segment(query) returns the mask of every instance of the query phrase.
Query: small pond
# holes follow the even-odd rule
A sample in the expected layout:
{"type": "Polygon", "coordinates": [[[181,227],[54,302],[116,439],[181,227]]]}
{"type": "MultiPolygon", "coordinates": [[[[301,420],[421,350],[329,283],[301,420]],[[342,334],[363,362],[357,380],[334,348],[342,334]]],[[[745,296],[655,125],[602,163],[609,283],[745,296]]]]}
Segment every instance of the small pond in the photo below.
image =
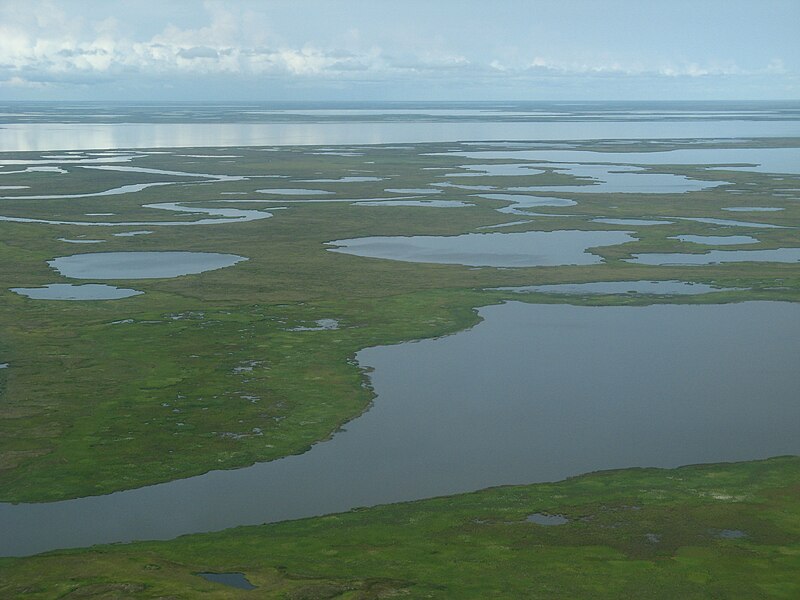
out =
{"type": "Polygon", "coordinates": [[[478,197],[487,199],[505,201],[514,203],[509,206],[498,209],[498,212],[509,214],[527,214],[521,209],[540,207],[563,207],[577,205],[575,201],[567,199],[537,196],[525,194],[510,194],[499,193],[495,194],[479,194],[478,197]]]}
{"type": "MultiPolygon", "coordinates": [[[[202,207],[192,204],[188,205],[172,202],[168,203],[156,203],[143,205],[143,208],[148,208],[193,214],[205,214],[216,217],[222,217],[215,219],[202,219],[190,222],[183,222],[186,224],[205,225],[216,224],[224,224],[236,222],[246,222],[273,217],[271,213],[257,210],[250,210],[226,208],[210,208],[202,207]]],[[[223,200],[223,202],[235,202],[237,201],[223,200]]],[[[160,224],[155,221],[154,225],[160,224]]]]}
{"type": "Polygon", "coordinates": [[[248,580],[243,573],[221,573],[202,572],[197,574],[197,575],[209,581],[240,589],[249,590],[258,588],[248,580]]]}
{"type": "Polygon", "coordinates": [[[782,211],[785,209],[778,207],[726,207],[721,210],[732,212],[775,212],[782,211]]]}
{"type": "Polygon", "coordinates": [[[92,197],[119,195],[130,193],[138,192],[151,187],[170,185],[174,185],[179,182],[153,182],[155,183],[134,184],[126,185],[102,191],[77,194],[64,194],[34,195],[0,196],[0,200],[38,200],[61,199],[76,199],[92,197]]]}
{"type": "Polygon", "coordinates": [[[300,179],[295,181],[299,183],[348,183],[371,182],[383,181],[386,178],[373,176],[344,176],[339,178],[300,179]]]}
{"type": "Polygon", "coordinates": [[[388,188],[383,191],[391,193],[410,194],[435,194],[442,193],[442,189],[430,188],[388,188]]]}
{"type": "Polygon", "coordinates": [[[518,221],[515,221],[490,225],[483,226],[476,228],[480,230],[493,229],[511,227],[519,225],[527,224],[533,222],[533,220],[522,220],[518,221]]]}
{"type": "Polygon", "coordinates": [[[754,228],[786,228],[783,226],[766,223],[750,222],[725,219],[698,217],[669,217],[672,218],[679,219],[715,225],[741,227],[754,228]]]}
{"type": "Polygon", "coordinates": [[[67,243],[80,244],[90,244],[103,243],[107,240],[97,239],[78,239],[58,238],[58,242],[59,241],[67,243]]]}
{"type": "Polygon", "coordinates": [[[316,320],[314,326],[299,326],[288,329],[288,331],[330,331],[339,329],[339,321],[335,319],[326,318],[316,320]]]}
{"type": "Polygon", "coordinates": [[[486,185],[465,185],[456,184],[449,182],[442,182],[438,183],[432,183],[431,186],[441,187],[445,187],[468,190],[483,191],[488,191],[497,189],[496,186],[486,185]]]}
{"type": "Polygon", "coordinates": [[[527,522],[529,522],[544,526],[554,526],[563,525],[569,522],[567,518],[561,515],[553,515],[541,513],[534,513],[525,518],[527,522]]]}
{"type": "Polygon", "coordinates": [[[152,231],[144,230],[140,230],[136,231],[132,231],[116,233],[112,234],[113,236],[118,237],[132,237],[140,235],[146,235],[154,233],[152,231]]]}
{"type": "Polygon", "coordinates": [[[502,164],[498,163],[461,165],[458,167],[465,170],[463,172],[454,172],[446,174],[444,177],[477,177],[490,176],[513,177],[537,175],[546,172],[542,169],[538,169],[533,166],[519,163],[502,164]]]}
{"type": "Polygon", "coordinates": [[[589,248],[621,244],[636,240],[626,231],[598,231],[562,230],[547,232],[536,231],[515,233],[474,233],[452,236],[371,237],[332,241],[330,251],[366,257],[379,258],[409,262],[420,262],[477,266],[516,267],[598,264],[602,262],[602,257],[588,252],[589,248]]]}
{"type": "Polygon", "coordinates": [[[591,221],[605,224],[625,226],[653,226],[658,225],[671,224],[671,221],[658,220],[638,219],[610,218],[596,218],[591,221]]]}
{"type": "Polygon", "coordinates": [[[56,258],[47,263],[65,277],[80,279],[134,279],[167,278],[190,274],[196,274],[231,266],[247,259],[239,255],[199,252],[110,252],[106,253],[88,253],[56,258]]]}
{"type": "Polygon", "coordinates": [[[81,285],[67,284],[50,284],[39,288],[11,288],[11,291],[32,299],[43,300],[104,300],[121,299],[143,294],[143,292],[132,289],[127,289],[101,284],[85,284],[81,285]]]}
{"type": "Polygon", "coordinates": [[[680,235],[669,238],[679,240],[685,242],[708,245],[734,245],[758,243],[759,240],[750,236],[714,236],[692,235],[680,235]]]}
{"type": "Polygon", "coordinates": [[[747,537],[747,535],[744,531],[740,530],[728,529],[724,529],[718,532],[717,537],[724,539],[739,539],[747,537]]]}
{"type": "Polygon", "coordinates": [[[501,287],[495,289],[517,293],[539,293],[573,295],[597,295],[620,294],[660,295],[694,295],[722,291],[731,291],[735,288],[720,288],[705,284],[680,281],[676,280],[658,281],[639,281],[594,282],[540,285],[509,287],[501,287]]]}
{"type": "Polygon", "coordinates": [[[585,184],[573,185],[562,185],[518,188],[509,188],[524,191],[536,191],[586,193],[602,193],[673,194],[698,191],[722,185],[727,182],[697,180],[674,174],[642,173],[640,168],[621,165],[579,164],[566,163],[551,164],[546,165],[555,167],[559,172],[580,178],[585,178],[585,184]]]}
{"type": "Polygon", "coordinates": [[[334,192],[322,190],[295,188],[284,188],[282,189],[262,189],[256,190],[256,192],[265,194],[286,195],[301,195],[305,196],[310,195],[332,195],[334,192]]]}
{"type": "Polygon", "coordinates": [[[421,207],[444,208],[456,208],[474,206],[474,204],[456,200],[412,200],[394,200],[372,201],[359,201],[352,203],[357,206],[388,207],[421,207]]]}
{"type": "Polygon", "coordinates": [[[779,248],[777,249],[751,250],[713,250],[701,254],[679,253],[657,253],[635,254],[633,259],[626,259],[627,262],[650,265],[706,265],[736,262],[764,262],[793,263],[800,262],[800,248],[779,248]]]}
{"type": "MultiPolygon", "coordinates": [[[[60,225],[106,227],[129,226],[183,226],[214,225],[246,222],[269,218],[273,216],[270,212],[252,210],[209,208],[194,206],[186,206],[179,203],[155,203],[143,205],[143,208],[163,210],[195,214],[209,214],[218,218],[207,218],[190,221],[129,221],[105,222],[70,221],[0,216],[0,221],[60,225]]],[[[87,213],[86,216],[113,216],[115,213],[87,213]]],[[[220,202],[250,202],[247,200],[220,200],[220,202]]],[[[123,234],[126,235],[137,235],[143,232],[123,234]]],[[[277,210],[278,206],[270,209],[277,210]]]]}

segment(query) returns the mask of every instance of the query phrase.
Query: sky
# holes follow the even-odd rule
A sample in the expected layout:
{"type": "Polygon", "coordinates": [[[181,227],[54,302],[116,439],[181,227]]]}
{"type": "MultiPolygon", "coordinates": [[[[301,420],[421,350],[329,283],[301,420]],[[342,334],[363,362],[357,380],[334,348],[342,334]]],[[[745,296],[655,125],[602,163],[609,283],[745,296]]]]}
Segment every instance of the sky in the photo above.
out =
{"type": "Polygon", "coordinates": [[[734,100],[800,99],[800,0],[212,0],[0,0],[0,100],[205,100],[209,101],[510,100],[734,100]]]}

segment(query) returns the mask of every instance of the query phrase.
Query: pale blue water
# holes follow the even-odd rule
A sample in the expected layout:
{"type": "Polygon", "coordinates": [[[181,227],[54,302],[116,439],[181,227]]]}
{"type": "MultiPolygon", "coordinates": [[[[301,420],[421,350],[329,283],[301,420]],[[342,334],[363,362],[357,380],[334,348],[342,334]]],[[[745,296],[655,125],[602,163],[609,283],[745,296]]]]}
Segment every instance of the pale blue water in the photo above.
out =
{"type": "Polygon", "coordinates": [[[512,203],[510,206],[504,207],[497,210],[502,213],[523,215],[527,214],[524,209],[547,206],[554,207],[560,207],[573,206],[577,204],[574,200],[550,197],[538,196],[527,194],[510,194],[498,193],[496,194],[478,194],[477,196],[482,198],[505,201],[512,203]]]}
{"type": "Polygon", "coordinates": [[[284,196],[285,195],[295,195],[306,196],[325,195],[334,194],[334,192],[322,190],[299,188],[275,188],[273,189],[262,189],[256,190],[256,192],[266,194],[272,194],[284,196]]]}
{"type": "Polygon", "coordinates": [[[191,274],[196,274],[232,266],[239,262],[247,260],[245,257],[229,254],[198,252],[108,252],[106,253],[88,253],[56,258],[48,261],[49,265],[65,277],[80,279],[135,279],[168,278],[191,274]]]}
{"type": "Polygon", "coordinates": [[[386,207],[419,207],[442,208],[457,208],[475,206],[471,203],[454,200],[386,200],[382,201],[361,201],[353,202],[354,205],[359,206],[386,207]]]}
{"type": "Polygon", "coordinates": [[[506,122],[445,122],[421,123],[417,122],[315,123],[123,123],[97,124],[89,128],[81,124],[18,123],[2,125],[0,132],[0,147],[7,151],[37,151],[77,149],[276,146],[289,145],[339,145],[444,142],[462,140],[555,140],[719,138],[800,136],[800,121],[741,121],[654,121],[634,122],[596,121],[584,122],[568,121],[512,123],[506,122]]]}
{"type": "Polygon", "coordinates": [[[552,515],[540,513],[536,513],[529,515],[525,521],[544,526],[554,526],[563,525],[569,522],[569,520],[561,515],[552,515]]]}
{"type": "Polygon", "coordinates": [[[778,121],[797,120],[800,116],[800,103],[793,101],[648,101],[581,102],[513,101],[504,100],[499,102],[416,102],[400,101],[362,102],[188,102],[0,102],[0,118],[9,123],[53,122],[62,123],[88,123],[114,122],[137,123],[160,122],[212,123],[219,122],[259,123],[295,121],[304,122],[363,122],[388,117],[394,120],[431,121],[445,122],[450,120],[461,121],[590,121],[594,120],[637,121],[670,120],[720,121],[733,120],[778,121]]]}
{"type": "Polygon", "coordinates": [[[723,291],[729,291],[734,288],[721,288],[705,284],[679,281],[675,280],[657,281],[643,281],[599,282],[558,284],[506,287],[500,287],[495,289],[517,293],[539,293],[573,295],[604,295],[608,294],[661,295],[695,295],[723,291]]]}
{"type": "Polygon", "coordinates": [[[781,207],[726,207],[721,209],[722,210],[732,212],[775,212],[782,211],[785,209],[781,207]]]}
{"type": "Polygon", "coordinates": [[[637,219],[611,218],[595,218],[591,221],[606,224],[625,226],[651,226],[671,224],[671,221],[659,220],[637,219]]]}
{"type": "Polygon", "coordinates": [[[750,236],[714,236],[692,235],[679,235],[669,239],[677,239],[681,241],[699,244],[710,245],[734,245],[758,243],[759,240],[750,236]]]}
{"type": "Polygon", "coordinates": [[[68,300],[72,301],[87,300],[104,300],[121,299],[143,294],[143,292],[137,290],[121,288],[102,284],[85,284],[81,285],[67,284],[51,284],[38,288],[11,288],[11,291],[32,299],[43,300],[68,300]]]}
{"type": "MultiPolygon", "coordinates": [[[[164,226],[168,227],[177,226],[220,225],[264,219],[272,217],[272,213],[264,211],[236,209],[210,208],[176,203],[156,203],[143,205],[143,208],[148,208],[195,214],[206,214],[217,217],[183,221],[73,221],[4,216],[0,215],[0,221],[26,223],[96,227],[164,226]]],[[[152,233],[148,231],[141,231],[137,232],[124,232],[112,235],[123,237],[152,233]]],[[[86,216],[112,216],[114,213],[93,213],[86,216]]],[[[236,200],[230,202],[251,202],[247,200],[236,200]]],[[[272,210],[278,210],[275,206],[272,210]]],[[[223,202],[227,200],[219,200],[223,202]]]]}
{"type": "Polygon", "coordinates": [[[712,149],[698,148],[649,152],[603,152],[576,150],[545,150],[457,151],[448,154],[480,160],[504,160],[513,159],[527,161],[532,164],[544,161],[555,163],[574,163],[576,168],[591,168],[604,172],[608,167],[598,166],[588,167],[585,163],[609,163],[621,165],[690,165],[701,164],[724,169],[723,165],[739,165],[736,170],[746,170],[767,173],[777,173],[800,174],[800,148],[790,147],[786,148],[718,148],[712,149]]]}
{"type": "Polygon", "coordinates": [[[516,267],[600,264],[603,260],[600,256],[588,252],[589,248],[621,244],[636,240],[626,231],[596,231],[562,230],[547,232],[535,231],[515,233],[476,233],[452,236],[371,237],[332,241],[330,251],[370,258],[379,258],[409,262],[420,262],[477,266],[516,267]]]}
{"type": "Polygon", "coordinates": [[[634,254],[632,259],[626,259],[627,262],[650,265],[706,265],[736,262],[762,262],[795,263],[800,262],[800,248],[779,248],[777,249],[751,250],[713,250],[700,254],[678,253],[656,253],[634,254]]]}
{"type": "MultiPolygon", "coordinates": [[[[557,172],[584,179],[585,184],[577,185],[534,186],[509,188],[510,190],[529,191],[585,193],[625,193],[648,194],[675,194],[702,190],[724,185],[725,181],[710,181],[691,179],[681,175],[656,173],[643,173],[640,168],[620,165],[569,164],[557,163],[548,166],[556,168],[557,172]]],[[[644,153],[630,153],[630,157],[640,156],[644,153]]]]}

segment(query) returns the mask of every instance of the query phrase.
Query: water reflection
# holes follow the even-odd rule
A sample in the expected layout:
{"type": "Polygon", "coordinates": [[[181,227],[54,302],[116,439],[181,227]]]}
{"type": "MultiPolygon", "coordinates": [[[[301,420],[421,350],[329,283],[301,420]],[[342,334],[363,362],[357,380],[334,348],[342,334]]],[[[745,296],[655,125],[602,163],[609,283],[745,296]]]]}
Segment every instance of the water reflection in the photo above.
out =
{"type": "Polygon", "coordinates": [[[420,122],[318,123],[96,123],[89,127],[80,123],[13,123],[3,125],[3,147],[5,151],[37,151],[93,149],[307,145],[375,144],[439,142],[463,140],[484,140],[647,139],[761,137],[770,136],[800,136],[800,121],[779,121],[730,120],[726,121],[680,122],[651,121],[637,122],[476,122],[428,123],[420,122]]]}

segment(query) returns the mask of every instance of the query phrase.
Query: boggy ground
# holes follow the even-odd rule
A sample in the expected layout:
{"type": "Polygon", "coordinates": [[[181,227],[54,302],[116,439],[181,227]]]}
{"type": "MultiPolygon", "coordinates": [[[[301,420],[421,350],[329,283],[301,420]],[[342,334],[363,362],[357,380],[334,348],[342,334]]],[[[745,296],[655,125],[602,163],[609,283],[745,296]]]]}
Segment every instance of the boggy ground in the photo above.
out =
{"type": "MultiPolygon", "coordinates": [[[[191,206],[271,211],[271,219],[217,225],[96,227],[0,221],[0,362],[10,366],[0,370],[0,498],[4,501],[47,501],[109,492],[193,475],[219,468],[234,468],[303,451],[367,408],[371,399],[367,376],[351,360],[359,348],[447,334],[475,324],[475,307],[507,299],[590,304],[639,304],[655,302],[728,302],[758,299],[798,301],[800,278],[795,264],[741,263],[695,267],[657,267],[627,263],[622,260],[640,252],[701,252],[711,248],[668,239],[676,235],[754,235],[760,242],[740,247],[746,250],[798,246],[798,176],[707,169],[697,165],[659,166],[648,169],[730,184],[686,194],[540,194],[575,199],[576,206],[531,209],[536,213],[568,216],[530,217],[530,222],[490,231],[581,229],[632,231],[639,241],[593,250],[607,261],[599,265],[502,269],[408,263],[355,257],[326,251],[326,241],[373,235],[449,235],[486,231],[480,227],[529,219],[496,211],[509,203],[476,197],[473,190],[445,187],[431,199],[468,201],[475,206],[459,208],[370,207],[259,193],[258,189],[298,187],[336,192],[320,199],[367,199],[409,195],[385,193],[385,188],[426,188],[437,182],[497,187],[571,185],[582,182],[550,168],[524,176],[483,176],[460,169],[460,165],[516,162],[427,155],[465,146],[457,144],[346,147],[353,156],[319,154],[315,148],[175,150],[141,154],[120,165],[198,174],[194,176],[86,169],[74,164],[59,164],[66,172],[21,172],[26,166],[10,165],[0,169],[0,185],[31,187],[1,193],[21,198],[0,200],[0,216],[80,222],[191,221],[206,217],[145,207],[157,202],[183,202],[191,206]],[[177,250],[234,253],[250,259],[233,267],[171,279],[107,282],[144,291],[143,295],[123,300],[88,302],[30,300],[7,290],[55,283],[81,283],[58,276],[45,262],[55,257],[86,252],[177,250]],[[598,296],[565,299],[537,294],[524,296],[484,288],[552,283],[643,279],[703,281],[744,290],[689,297],[598,296]],[[786,228],[735,227],[679,220],[656,226],[611,226],[590,221],[598,216],[618,218],[703,217],[768,223],[786,228]],[[129,194],[40,200],[23,196],[94,193],[126,184],[172,182],[129,194]],[[337,330],[290,331],[324,318],[340,321],[337,330]],[[732,213],[721,209],[732,206],[782,207],[778,213],[732,213]],[[347,183],[299,181],[373,175],[384,180],[347,183]],[[146,228],[153,234],[117,238],[111,234],[146,228]],[[57,238],[107,240],[100,244],[67,244],[57,238]],[[203,174],[242,176],[237,180],[210,179],[203,174]]],[[[703,146],[678,142],[613,144],[578,144],[579,149],[638,151],[703,146]]],[[[798,139],[748,140],[747,146],[797,147],[798,139]]],[[[17,154],[2,159],[40,158],[40,154],[17,154]]],[[[745,142],[733,141],[716,146],[741,147],[745,142]]]]}
{"type": "Polygon", "coordinates": [[[555,483],[502,487],[456,496],[356,510],[344,514],[182,537],[172,541],[100,546],[84,550],[56,552],[25,559],[0,559],[0,595],[5,598],[248,598],[318,599],[395,598],[649,598],[658,599],[797,598],[800,592],[800,457],[784,457],[746,463],[690,466],[677,469],[633,469],[590,474],[555,483]],[[246,591],[206,581],[196,573],[243,573],[256,589],[246,591]],[[540,526],[526,519],[535,513],[566,516],[566,525],[540,526]]]}

